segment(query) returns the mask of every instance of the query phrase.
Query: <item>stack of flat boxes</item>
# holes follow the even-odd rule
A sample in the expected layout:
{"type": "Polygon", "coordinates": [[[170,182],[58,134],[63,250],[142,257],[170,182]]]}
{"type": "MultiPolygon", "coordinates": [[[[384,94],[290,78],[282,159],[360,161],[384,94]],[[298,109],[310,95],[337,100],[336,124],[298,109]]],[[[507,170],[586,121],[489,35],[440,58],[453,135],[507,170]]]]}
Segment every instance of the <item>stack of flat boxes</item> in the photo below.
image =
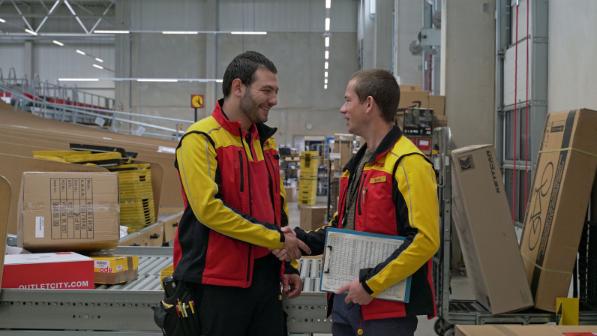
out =
{"type": "Polygon", "coordinates": [[[306,151],[300,154],[300,169],[299,188],[298,203],[301,205],[313,205],[316,203],[317,183],[317,176],[320,159],[318,151],[306,151]]]}

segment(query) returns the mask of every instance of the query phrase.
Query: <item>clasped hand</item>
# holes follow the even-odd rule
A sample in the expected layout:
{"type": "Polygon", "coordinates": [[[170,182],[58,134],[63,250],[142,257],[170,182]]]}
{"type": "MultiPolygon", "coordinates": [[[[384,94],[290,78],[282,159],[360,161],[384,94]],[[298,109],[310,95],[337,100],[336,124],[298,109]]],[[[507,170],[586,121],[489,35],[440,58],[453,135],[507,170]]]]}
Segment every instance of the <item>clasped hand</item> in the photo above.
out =
{"type": "Polygon", "coordinates": [[[284,246],[282,249],[275,249],[271,251],[279,260],[284,261],[288,261],[300,258],[303,254],[311,254],[311,250],[304,242],[297,238],[295,233],[290,227],[286,226],[281,228],[281,230],[285,237],[284,246]]]}

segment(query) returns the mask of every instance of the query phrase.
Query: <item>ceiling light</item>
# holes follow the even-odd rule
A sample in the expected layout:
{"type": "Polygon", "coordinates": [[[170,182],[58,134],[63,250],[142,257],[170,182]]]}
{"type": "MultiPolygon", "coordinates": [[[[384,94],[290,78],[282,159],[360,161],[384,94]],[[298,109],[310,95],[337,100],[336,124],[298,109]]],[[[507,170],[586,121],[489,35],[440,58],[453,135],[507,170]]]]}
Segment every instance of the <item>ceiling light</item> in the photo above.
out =
{"type": "Polygon", "coordinates": [[[268,33],[264,31],[231,31],[230,34],[235,35],[265,35],[268,33]]]}
{"type": "Polygon", "coordinates": [[[325,7],[326,9],[330,9],[331,7],[331,0],[325,0],[325,7]]]}
{"type": "Polygon", "coordinates": [[[29,29],[25,29],[24,31],[32,35],[37,36],[38,34],[36,32],[29,29]]]}
{"type": "Polygon", "coordinates": [[[105,68],[103,66],[96,64],[91,65],[96,68],[104,70],[103,69],[105,68]]]}
{"type": "Polygon", "coordinates": [[[51,42],[57,45],[62,47],[63,45],[64,47],[64,43],[61,42],[57,40],[54,40],[51,42]]]}
{"type": "Polygon", "coordinates": [[[4,19],[0,18],[0,23],[5,23],[6,21],[4,19]]]}
{"type": "Polygon", "coordinates": [[[325,47],[329,47],[330,43],[330,39],[329,37],[325,37],[324,41],[325,47]]]}
{"type": "Polygon", "coordinates": [[[327,84],[324,84],[324,90],[327,90],[328,87],[327,84]]]}
{"type": "Polygon", "coordinates": [[[325,78],[324,80],[324,84],[328,84],[328,78],[325,78]]]}
{"type": "Polygon", "coordinates": [[[329,51],[327,50],[324,51],[324,56],[325,60],[328,60],[329,58],[329,51]]]}
{"type": "Polygon", "coordinates": [[[94,30],[93,33],[100,34],[128,34],[131,32],[128,30],[94,30]]]}
{"type": "Polygon", "coordinates": [[[324,73],[324,77],[327,78],[328,76],[328,71],[325,71],[324,73]]]}
{"type": "Polygon", "coordinates": [[[76,49],[76,53],[81,54],[79,55],[84,55],[85,57],[86,53],[78,49],[76,49]]]}
{"type": "Polygon", "coordinates": [[[324,63],[324,69],[326,69],[326,71],[329,67],[329,63],[330,62],[326,61],[324,63]]]}
{"type": "Polygon", "coordinates": [[[101,63],[105,62],[104,61],[103,59],[99,58],[96,57],[95,60],[101,63]]]}
{"type": "Polygon", "coordinates": [[[331,18],[327,17],[325,19],[325,31],[329,31],[330,29],[330,19],[331,18]]]}
{"type": "Polygon", "coordinates": [[[162,31],[162,34],[167,35],[195,35],[199,33],[198,31],[162,31]]]}
{"type": "Polygon", "coordinates": [[[138,82],[178,82],[178,80],[176,79],[158,78],[139,78],[135,80],[138,82]]]}
{"type": "Polygon", "coordinates": [[[58,81],[67,82],[95,82],[99,81],[99,78],[59,78],[58,81]]]}

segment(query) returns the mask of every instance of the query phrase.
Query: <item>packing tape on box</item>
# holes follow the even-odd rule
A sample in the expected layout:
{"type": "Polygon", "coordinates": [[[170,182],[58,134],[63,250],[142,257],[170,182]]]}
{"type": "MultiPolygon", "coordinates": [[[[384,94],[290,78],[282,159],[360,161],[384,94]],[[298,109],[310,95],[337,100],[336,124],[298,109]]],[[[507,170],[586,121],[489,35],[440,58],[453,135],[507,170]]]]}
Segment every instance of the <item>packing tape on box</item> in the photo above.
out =
{"type": "Polygon", "coordinates": [[[554,153],[566,151],[572,151],[590,156],[596,158],[597,158],[597,154],[586,151],[579,149],[571,147],[567,147],[565,148],[558,149],[542,150],[538,152],[541,153],[554,153]]]}
{"type": "Polygon", "coordinates": [[[537,268],[543,271],[545,271],[553,273],[568,274],[572,272],[573,271],[567,271],[555,269],[545,268],[547,267],[540,266],[533,260],[532,260],[527,256],[523,254],[522,255],[523,259],[532,264],[537,268]]]}

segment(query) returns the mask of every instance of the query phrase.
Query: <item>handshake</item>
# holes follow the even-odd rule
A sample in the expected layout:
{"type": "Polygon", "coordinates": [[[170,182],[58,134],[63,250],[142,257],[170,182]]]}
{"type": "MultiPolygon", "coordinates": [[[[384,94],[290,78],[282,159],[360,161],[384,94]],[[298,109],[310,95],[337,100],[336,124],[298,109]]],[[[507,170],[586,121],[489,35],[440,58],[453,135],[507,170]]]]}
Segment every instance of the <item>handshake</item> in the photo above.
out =
{"type": "Polygon", "coordinates": [[[295,259],[299,259],[303,254],[311,255],[311,250],[302,240],[298,239],[293,229],[287,226],[281,228],[282,234],[283,232],[285,238],[284,243],[284,247],[281,249],[275,249],[271,251],[279,260],[284,261],[290,261],[295,259]]]}

